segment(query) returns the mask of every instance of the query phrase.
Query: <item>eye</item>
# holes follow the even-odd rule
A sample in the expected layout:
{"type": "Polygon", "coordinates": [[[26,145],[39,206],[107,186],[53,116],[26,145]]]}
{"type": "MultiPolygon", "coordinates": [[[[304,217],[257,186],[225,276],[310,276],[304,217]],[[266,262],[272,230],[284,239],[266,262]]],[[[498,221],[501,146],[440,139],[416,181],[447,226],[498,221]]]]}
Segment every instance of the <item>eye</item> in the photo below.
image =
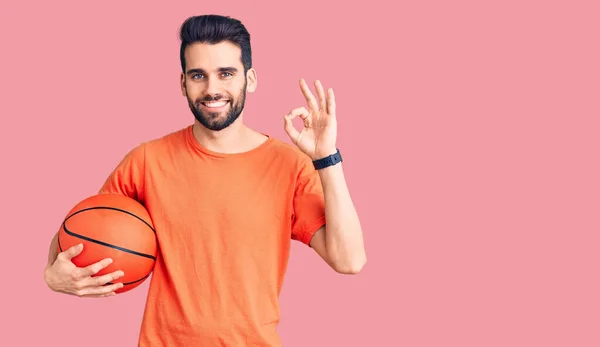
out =
{"type": "Polygon", "coordinates": [[[233,74],[230,72],[223,72],[222,76],[225,77],[233,77],[233,74]]]}
{"type": "Polygon", "coordinates": [[[198,73],[199,74],[196,74],[192,75],[192,79],[198,79],[203,77],[203,75],[198,73]]]}

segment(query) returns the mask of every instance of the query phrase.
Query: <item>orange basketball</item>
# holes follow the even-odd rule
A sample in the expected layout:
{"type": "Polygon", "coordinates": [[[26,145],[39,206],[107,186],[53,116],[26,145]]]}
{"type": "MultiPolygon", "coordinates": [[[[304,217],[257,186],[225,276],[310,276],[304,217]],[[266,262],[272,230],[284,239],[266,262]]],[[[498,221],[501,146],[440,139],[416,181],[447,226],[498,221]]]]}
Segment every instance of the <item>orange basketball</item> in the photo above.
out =
{"type": "Polygon", "coordinates": [[[85,267],[106,258],[112,258],[113,262],[94,276],[99,276],[119,270],[124,271],[124,276],[116,280],[123,283],[123,287],[114,292],[119,293],[128,291],[140,285],[150,274],[154,268],[157,252],[157,243],[155,231],[150,217],[145,207],[135,200],[120,194],[99,194],[87,198],[75,205],[67,215],[60,228],[58,235],[58,251],[62,252],[73,246],[82,243],[84,247],[81,253],[73,258],[72,262],[79,267],[85,267]]]}

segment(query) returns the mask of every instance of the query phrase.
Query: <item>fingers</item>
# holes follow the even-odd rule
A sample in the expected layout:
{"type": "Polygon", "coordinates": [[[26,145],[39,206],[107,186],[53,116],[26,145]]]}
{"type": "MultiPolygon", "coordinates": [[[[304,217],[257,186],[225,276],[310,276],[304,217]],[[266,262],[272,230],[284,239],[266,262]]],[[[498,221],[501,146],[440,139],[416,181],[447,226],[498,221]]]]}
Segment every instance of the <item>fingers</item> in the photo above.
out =
{"type": "Polygon", "coordinates": [[[110,292],[112,293],[103,294],[99,294],[95,295],[94,294],[79,296],[82,298],[102,298],[107,297],[114,296],[117,294],[114,292],[110,292]]]}
{"type": "Polygon", "coordinates": [[[303,94],[310,108],[315,111],[319,109],[316,99],[310,91],[304,79],[300,79],[300,87],[303,94]]]}
{"type": "Polygon", "coordinates": [[[104,259],[99,261],[86,267],[77,269],[76,273],[75,271],[75,276],[78,278],[84,278],[90,276],[91,276],[97,273],[101,270],[105,268],[112,263],[112,259],[110,258],[106,258],[104,259]]]}
{"type": "Polygon", "coordinates": [[[78,290],[74,293],[79,297],[100,296],[108,296],[115,291],[123,287],[123,283],[115,283],[115,284],[99,286],[87,287],[78,290]]]}
{"type": "Polygon", "coordinates": [[[320,81],[316,79],[315,84],[315,88],[317,92],[318,97],[319,109],[322,110],[326,110],[327,106],[326,105],[326,98],[324,90],[322,85],[320,81]]]}
{"type": "Polygon", "coordinates": [[[315,88],[317,93],[318,101],[310,91],[304,79],[301,79],[300,84],[301,89],[313,113],[316,113],[316,110],[321,110],[325,111],[328,115],[335,115],[335,100],[333,90],[332,88],[329,88],[326,94],[322,84],[319,79],[315,81],[315,88]]]}
{"type": "Polygon", "coordinates": [[[297,117],[301,118],[304,122],[304,126],[308,128],[312,125],[313,119],[312,115],[307,109],[303,107],[298,107],[300,108],[292,109],[289,114],[290,115],[292,120],[297,117]]]}
{"type": "Polygon", "coordinates": [[[76,296],[83,297],[105,297],[115,295],[114,291],[118,290],[124,286],[123,283],[116,283],[106,284],[108,283],[122,277],[124,275],[123,271],[118,270],[108,274],[96,277],[88,277],[76,283],[75,287],[76,289],[74,293],[76,296]]]}
{"type": "Polygon", "coordinates": [[[330,88],[328,89],[327,100],[327,113],[330,115],[335,117],[336,113],[336,107],[334,93],[332,88],[330,88]]]}
{"type": "Polygon", "coordinates": [[[311,113],[307,109],[303,107],[299,107],[291,110],[289,114],[284,115],[284,129],[294,144],[298,144],[298,142],[302,133],[297,130],[294,126],[292,122],[294,118],[298,117],[302,119],[304,123],[304,127],[307,128],[311,127],[313,123],[313,118],[311,113]]]}
{"type": "Polygon", "coordinates": [[[58,254],[58,258],[59,257],[65,260],[70,260],[81,253],[83,249],[83,244],[80,243],[80,244],[73,246],[66,250],[58,254]]]}
{"type": "Polygon", "coordinates": [[[292,116],[290,115],[284,115],[284,129],[294,144],[297,144],[300,136],[300,132],[295,128],[292,122],[292,116]]]}
{"type": "Polygon", "coordinates": [[[94,277],[89,277],[86,279],[82,281],[83,286],[87,287],[88,286],[102,286],[106,284],[124,276],[124,272],[119,270],[120,271],[115,271],[111,273],[100,276],[94,277]]]}

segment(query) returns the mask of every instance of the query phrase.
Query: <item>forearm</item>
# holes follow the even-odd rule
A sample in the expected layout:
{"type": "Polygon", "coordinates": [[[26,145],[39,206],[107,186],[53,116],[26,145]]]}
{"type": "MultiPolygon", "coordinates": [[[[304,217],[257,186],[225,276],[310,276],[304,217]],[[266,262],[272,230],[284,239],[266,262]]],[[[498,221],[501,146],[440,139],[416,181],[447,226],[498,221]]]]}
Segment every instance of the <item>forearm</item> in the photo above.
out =
{"type": "Polygon", "coordinates": [[[325,208],[327,224],[325,236],[327,252],[332,262],[336,267],[345,272],[358,272],[362,268],[366,261],[362,229],[360,223],[359,218],[351,198],[345,179],[341,162],[336,165],[319,170],[320,177],[323,188],[325,200],[325,208]]]}
{"type": "Polygon", "coordinates": [[[53,238],[50,244],[48,258],[48,262],[46,266],[47,267],[51,266],[55,261],[57,259],[58,253],[58,233],[56,233],[53,238]]]}

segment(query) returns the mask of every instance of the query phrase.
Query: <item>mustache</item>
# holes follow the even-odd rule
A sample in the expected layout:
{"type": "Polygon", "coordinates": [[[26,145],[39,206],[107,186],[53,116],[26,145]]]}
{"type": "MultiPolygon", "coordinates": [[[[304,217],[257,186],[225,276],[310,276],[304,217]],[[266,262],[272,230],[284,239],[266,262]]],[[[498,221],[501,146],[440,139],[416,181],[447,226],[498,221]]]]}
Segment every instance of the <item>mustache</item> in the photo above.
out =
{"type": "Polygon", "coordinates": [[[196,100],[197,103],[204,102],[209,102],[218,101],[222,99],[225,99],[230,100],[221,95],[222,94],[217,94],[213,96],[207,96],[196,100]]]}

